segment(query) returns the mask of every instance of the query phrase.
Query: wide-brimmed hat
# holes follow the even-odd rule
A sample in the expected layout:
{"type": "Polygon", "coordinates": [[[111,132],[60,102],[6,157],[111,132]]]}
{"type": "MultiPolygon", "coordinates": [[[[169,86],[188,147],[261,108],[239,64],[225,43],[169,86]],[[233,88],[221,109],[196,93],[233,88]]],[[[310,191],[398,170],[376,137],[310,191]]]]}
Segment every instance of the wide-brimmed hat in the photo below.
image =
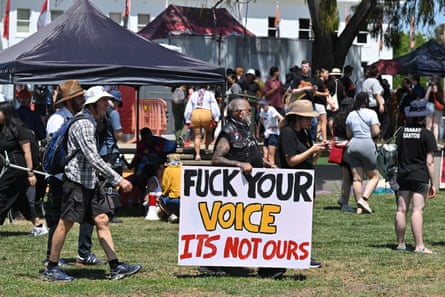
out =
{"type": "Polygon", "coordinates": [[[295,115],[297,115],[303,117],[317,117],[318,113],[313,110],[312,102],[311,101],[302,99],[303,100],[297,100],[292,103],[289,107],[287,113],[286,111],[286,116],[295,115]]]}
{"type": "Polygon", "coordinates": [[[340,76],[342,75],[342,72],[340,68],[332,68],[331,73],[330,71],[329,75],[340,76]]]}
{"type": "Polygon", "coordinates": [[[81,88],[77,80],[69,80],[59,85],[59,95],[60,93],[59,99],[54,103],[59,104],[76,97],[79,96],[84,95],[85,91],[81,88]]]}
{"type": "Polygon", "coordinates": [[[85,95],[85,101],[84,105],[92,104],[97,102],[99,100],[104,97],[109,98],[115,98],[110,93],[106,92],[103,86],[95,86],[90,88],[85,92],[84,97],[85,95]]]}
{"type": "Polygon", "coordinates": [[[408,117],[424,117],[429,115],[433,112],[427,108],[427,104],[428,102],[424,99],[420,99],[418,100],[413,100],[410,104],[410,105],[405,107],[405,116],[408,117]]]}

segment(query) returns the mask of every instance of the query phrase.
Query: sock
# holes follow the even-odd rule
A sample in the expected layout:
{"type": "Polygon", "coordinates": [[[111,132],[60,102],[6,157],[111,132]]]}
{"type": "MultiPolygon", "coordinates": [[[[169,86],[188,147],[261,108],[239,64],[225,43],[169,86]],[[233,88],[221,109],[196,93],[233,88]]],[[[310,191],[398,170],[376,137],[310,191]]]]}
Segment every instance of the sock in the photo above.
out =
{"type": "Polygon", "coordinates": [[[119,264],[119,263],[118,259],[114,259],[114,260],[109,261],[109,265],[111,269],[115,269],[119,264]]]}
{"type": "Polygon", "coordinates": [[[49,260],[48,263],[47,268],[50,269],[56,268],[58,266],[58,262],[53,262],[49,260]]]}

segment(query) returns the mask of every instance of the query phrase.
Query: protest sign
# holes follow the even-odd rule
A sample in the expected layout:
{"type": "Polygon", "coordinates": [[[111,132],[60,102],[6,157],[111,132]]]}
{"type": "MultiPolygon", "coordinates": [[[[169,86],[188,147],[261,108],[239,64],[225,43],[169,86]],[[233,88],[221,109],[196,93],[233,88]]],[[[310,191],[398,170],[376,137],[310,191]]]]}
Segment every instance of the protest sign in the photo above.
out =
{"type": "Polygon", "coordinates": [[[183,166],[182,173],[178,261],[179,265],[205,266],[260,267],[308,268],[310,263],[312,223],[312,213],[314,186],[314,170],[306,170],[254,168],[250,175],[245,175],[236,167],[203,167],[183,166]]]}

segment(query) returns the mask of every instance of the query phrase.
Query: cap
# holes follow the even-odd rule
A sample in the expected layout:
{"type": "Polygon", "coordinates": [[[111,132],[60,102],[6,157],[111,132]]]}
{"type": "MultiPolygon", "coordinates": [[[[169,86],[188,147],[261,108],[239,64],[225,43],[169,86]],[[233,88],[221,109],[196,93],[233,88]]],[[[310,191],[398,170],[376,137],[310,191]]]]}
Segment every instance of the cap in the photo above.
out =
{"type": "Polygon", "coordinates": [[[260,105],[266,105],[268,103],[266,99],[262,99],[257,103],[260,105]]]}
{"type": "Polygon", "coordinates": [[[106,92],[103,86],[96,86],[89,88],[84,95],[86,100],[84,104],[85,105],[95,103],[99,100],[104,97],[110,98],[114,98],[110,93],[106,92]]]}
{"type": "Polygon", "coordinates": [[[109,95],[110,93],[113,97],[112,99],[118,102],[118,107],[122,107],[123,103],[122,98],[122,94],[119,90],[115,89],[111,89],[113,90],[109,91],[109,95]]]}
{"type": "Polygon", "coordinates": [[[253,69],[249,69],[246,73],[246,75],[251,74],[249,75],[254,75],[255,77],[255,70],[253,69]]]}

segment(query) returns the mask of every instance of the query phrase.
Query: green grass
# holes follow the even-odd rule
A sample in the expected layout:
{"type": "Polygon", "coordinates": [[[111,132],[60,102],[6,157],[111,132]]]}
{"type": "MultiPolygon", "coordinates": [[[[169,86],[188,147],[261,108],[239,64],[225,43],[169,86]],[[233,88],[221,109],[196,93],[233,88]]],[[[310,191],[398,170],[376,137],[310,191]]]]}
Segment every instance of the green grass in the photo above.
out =
{"type": "MultiPolygon", "coordinates": [[[[77,226],[70,233],[61,255],[71,263],[65,270],[76,278],[73,282],[64,284],[45,282],[40,279],[46,247],[47,237],[27,237],[31,229],[30,223],[22,221],[0,226],[0,296],[213,296],[424,296],[443,296],[445,292],[443,278],[445,274],[445,236],[443,216],[445,205],[442,194],[427,203],[425,214],[424,238],[426,246],[436,251],[437,255],[419,255],[412,252],[395,251],[395,238],[393,222],[395,208],[393,195],[374,195],[369,202],[376,212],[368,216],[340,212],[336,204],[337,194],[318,195],[314,210],[313,256],[324,263],[323,269],[289,270],[283,280],[262,279],[255,277],[201,277],[195,267],[176,266],[178,226],[162,222],[144,221],[142,217],[121,216],[125,223],[111,226],[117,251],[122,260],[143,265],[141,272],[131,277],[118,281],[111,281],[104,279],[109,270],[107,265],[99,267],[78,267],[73,264],[77,249],[77,226]]],[[[93,250],[99,257],[105,258],[94,235],[93,250]]],[[[407,228],[407,247],[412,248],[413,241],[411,231],[407,228]]],[[[299,226],[293,226],[297,231],[299,226]]]]}

